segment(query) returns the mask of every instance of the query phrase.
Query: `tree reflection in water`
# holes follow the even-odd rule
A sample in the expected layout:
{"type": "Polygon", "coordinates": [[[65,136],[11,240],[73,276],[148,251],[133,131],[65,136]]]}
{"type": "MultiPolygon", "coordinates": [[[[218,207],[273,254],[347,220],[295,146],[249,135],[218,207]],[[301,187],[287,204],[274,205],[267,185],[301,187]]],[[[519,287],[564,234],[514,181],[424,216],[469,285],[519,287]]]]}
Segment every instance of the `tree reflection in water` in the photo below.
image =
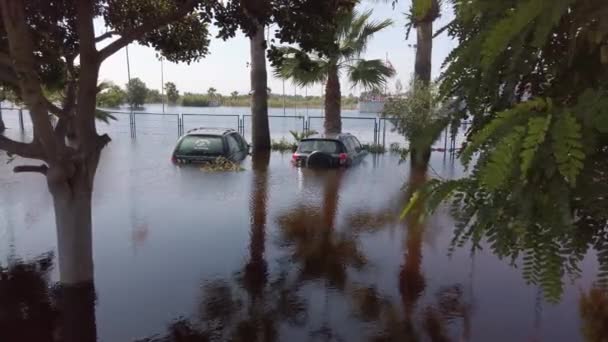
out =
{"type": "Polygon", "coordinates": [[[459,284],[442,287],[436,295],[434,301],[426,305],[423,309],[417,308],[419,300],[426,290],[426,282],[422,267],[422,245],[427,223],[422,217],[425,211],[421,203],[411,209],[403,221],[399,219],[402,209],[411,197],[426,182],[426,171],[417,169],[412,171],[405,191],[401,191],[385,207],[378,210],[368,210],[360,208],[348,215],[347,222],[352,231],[372,233],[397,226],[401,227],[405,233],[403,262],[399,272],[399,291],[401,298],[401,308],[393,301],[377,292],[374,286],[355,289],[352,294],[358,317],[367,322],[375,322],[377,332],[370,339],[376,341],[414,341],[425,340],[424,334],[432,341],[451,341],[446,327],[459,318],[463,321],[463,330],[461,340],[470,340],[470,324],[471,306],[465,302],[463,287],[459,284]]]}
{"type": "Polygon", "coordinates": [[[306,321],[306,303],[298,295],[299,283],[290,278],[287,272],[280,271],[270,277],[265,255],[267,216],[267,198],[269,154],[257,153],[253,159],[252,193],[250,197],[250,218],[251,226],[249,250],[249,258],[242,271],[238,272],[230,279],[211,281],[203,286],[203,294],[197,319],[180,319],[171,324],[166,335],[152,337],[140,341],[145,342],[179,342],[230,341],[240,342],[259,341],[278,341],[278,325],[284,322],[296,326],[303,325],[306,321]]]}
{"type": "Polygon", "coordinates": [[[47,253],[32,261],[26,262],[10,257],[8,267],[0,266],[0,333],[3,341],[69,342],[97,342],[95,318],[95,292],[92,284],[75,287],[68,287],[50,284],[50,272],[53,267],[53,253],[47,253]]]}

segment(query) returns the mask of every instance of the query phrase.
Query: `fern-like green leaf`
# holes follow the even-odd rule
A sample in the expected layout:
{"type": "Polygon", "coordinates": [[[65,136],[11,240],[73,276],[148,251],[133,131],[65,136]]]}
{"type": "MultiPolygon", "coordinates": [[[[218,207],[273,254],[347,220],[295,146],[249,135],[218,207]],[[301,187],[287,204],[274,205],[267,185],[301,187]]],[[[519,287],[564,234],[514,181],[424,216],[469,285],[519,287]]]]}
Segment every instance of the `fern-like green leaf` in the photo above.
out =
{"type": "Polygon", "coordinates": [[[538,150],[540,145],[545,141],[547,133],[551,123],[552,116],[550,115],[546,117],[541,117],[531,118],[528,123],[527,133],[524,139],[521,155],[521,176],[522,180],[525,180],[527,173],[538,150]]]}
{"type": "Polygon", "coordinates": [[[547,1],[530,0],[519,1],[519,5],[505,18],[496,24],[485,40],[482,51],[482,66],[487,69],[493,65],[497,57],[506,50],[510,42],[516,37],[523,34],[527,27],[539,16],[544,12],[547,7],[547,1]]]}
{"type": "Polygon", "coordinates": [[[553,153],[557,163],[558,169],[560,173],[573,188],[576,184],[576,180],[584,165],[585,155],[582,142],[581,126],[570,112],[564,112],[555,123],[552,130],[553,142],[553,153]]]}
{"type": "Polygon", "coordinates": [[[488,142],[490,138],[495,137],[497,132],[503,130],[507,131],[509,127],[518,123],[523,118],[530,114],[531,111],[543,111],[549,106],[546,100],[541,98],[537,98],[529,101],[523,102],[508,110],[498,113],[496,118],[494,119],[478,132],[471,137],[470,142],[461,154],[461,159],[464,165],[468,166],[474,153],[478,151],[482,146],[488,142]]]}
{"type": "Polygon", "coordinates": [[[525,133],[525,126],[516,126],[513,131],[513,132],[501,139],[494,150],[491,153],[488,163],[481,168],[480,173],[480,179],[487,189],[491,191],[499,190],[506,184],[512,173],[513,168],[521,146],[521,141],[525,133]]]}

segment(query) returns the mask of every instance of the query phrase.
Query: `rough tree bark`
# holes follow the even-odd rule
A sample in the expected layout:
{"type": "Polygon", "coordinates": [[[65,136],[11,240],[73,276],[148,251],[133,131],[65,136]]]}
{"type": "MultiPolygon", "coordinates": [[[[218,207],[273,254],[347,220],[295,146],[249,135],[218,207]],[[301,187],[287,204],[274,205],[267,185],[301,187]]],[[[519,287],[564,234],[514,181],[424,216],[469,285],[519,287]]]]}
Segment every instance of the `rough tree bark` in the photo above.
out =
{"type": "MultiPolygon", "coordinates": [[[[431,80],[432,61],[433,29],[433,24],[434,18],[430,17],[422,21],[417,24],[417,43],[415,65],[415,77],[416,81],[415,86],[419,88],[426,88],[421,91],[426,91],[430,84],[431,80]]],[[[411,165],[412,169],[426,170],[427,169],[431,154],[431,145],[418,150],[413,149],[410,151],[411,155],[411,165]]],[[[429,102],[429,110],[431,105],[429,102]]],[[[416,88],[414,91],[418,91],[416,88]]]]}
{"type": "Polygon", "coordinates": [[[2,114],[2,110],[0,107],[0,133],[3,133],[6,129],[6,127],[3,120],[2,114]]]}
{"type": "Polygon", "coordinates": [[[252,137],[253,153],[265,151],[269,151],[271,147],[268,116],[268,92],[267,79],[266,56],[266,41],[264,35],[264,25],[257,25],[257,29],[255,34],[250,39],[251,69],[251,78],[252,100],[251,104],[252,118],[252,137]]]}
{"type": "Polygon", "coordinates": [[[334,134],[341,133],[342,129],[341,114],[341,94],[340,83],[337,66],[332,66],[329,70],[326,86],[325,103],[325,117],[324,128],[326,134],[334,134]]]}
{"type": "Polygon", "coordinates": [[[428,86],[431,80],[432,58],[433,21],[423,21],[417,25],[417,43],[415,65],[415,78],[424,85],[428,86]]]}

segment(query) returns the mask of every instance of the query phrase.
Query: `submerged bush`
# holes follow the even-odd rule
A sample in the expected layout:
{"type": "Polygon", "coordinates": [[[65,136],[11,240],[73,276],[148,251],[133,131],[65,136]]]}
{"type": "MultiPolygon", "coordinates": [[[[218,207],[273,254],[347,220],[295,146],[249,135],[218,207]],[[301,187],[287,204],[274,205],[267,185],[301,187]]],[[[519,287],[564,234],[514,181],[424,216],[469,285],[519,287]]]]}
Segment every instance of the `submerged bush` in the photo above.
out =
{"type": "Polygon", "coordinates": [[[223,157],[217,157],[214,162],[207,163],[201,166],[201,170],[208,172],[218,172],[235,171],[237,172],[244,171],[240,164],[231,161],[223,157]]]}
{"type": "Polygon", "coordinates": [[[295,152],[297,149],[297,144],[289,141],[284,138],[281,139],[277,141],[275,140],[274,139],[271,143],[271,148],[273,151],[284,152],[295,152]]]}
{"type": "Polygon", "coordinates": [[[383,145],[379,144],[363,144],[363,148],[372,154],[384,154],[386,151],[385,147],[383,145]]]}

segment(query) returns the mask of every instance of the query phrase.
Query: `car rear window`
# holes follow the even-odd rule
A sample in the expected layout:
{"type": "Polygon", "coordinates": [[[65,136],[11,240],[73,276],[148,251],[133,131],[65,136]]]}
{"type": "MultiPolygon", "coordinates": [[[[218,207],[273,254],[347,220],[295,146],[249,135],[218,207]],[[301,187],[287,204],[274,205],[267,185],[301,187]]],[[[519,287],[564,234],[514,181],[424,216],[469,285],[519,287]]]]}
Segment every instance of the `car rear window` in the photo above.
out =
{"type": "Polygon", "coordinates": [[[333,154],[342,152],[340,145],[337,141],[333,140],[305,140],[300,142],[298,149],[298,152],[303,153],[311,153],[316,151],[321,152],[333,154]]]}
{"type": "Polygon", "coordinates": [[[191,136],[186,136],[181,142],[177,149],[177,154],[182,155],[220,155],[224,153],[224,150],[222,137],[218,136],[204,136],[195,135],[191,136]]]}

